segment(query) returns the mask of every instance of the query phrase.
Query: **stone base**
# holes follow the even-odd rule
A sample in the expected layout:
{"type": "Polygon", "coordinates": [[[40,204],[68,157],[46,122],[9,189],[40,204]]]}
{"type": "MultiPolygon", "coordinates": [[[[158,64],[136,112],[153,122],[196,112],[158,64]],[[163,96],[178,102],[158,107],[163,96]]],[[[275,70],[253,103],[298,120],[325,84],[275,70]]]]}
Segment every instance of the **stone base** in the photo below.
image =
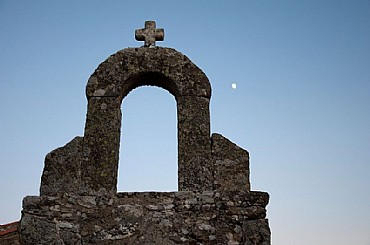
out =
{"type": "Polygon", "coordinates": [[[270,245],[270,231],[265,208],[269,200],[269,194],[264,192],[245,191],[220,193],[215,191],[193,192],[185,192],[146,192],[118,193],[117,195],[79,196],[47,197],[29,196],[24,198],[23,203],[22,219],[20,224],[21,244],[141,244],[231,244],[270,245]]]}

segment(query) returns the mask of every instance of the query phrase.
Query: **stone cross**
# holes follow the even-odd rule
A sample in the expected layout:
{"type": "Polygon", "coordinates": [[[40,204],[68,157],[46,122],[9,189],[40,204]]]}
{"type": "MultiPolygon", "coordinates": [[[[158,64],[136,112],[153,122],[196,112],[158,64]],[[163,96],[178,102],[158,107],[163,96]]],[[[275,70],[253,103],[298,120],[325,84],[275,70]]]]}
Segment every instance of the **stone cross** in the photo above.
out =
{"type": "Polygon", "coordinates": [[[156,29],[156,25],[155,21],[145,21],[145,28],[141,29],[137,29],[135,32],[135,39],[138,41],[145,41],[144,47],[154,47],[155,45],[155,41],[163,41],[164,39],[164,29],[162,28],[156,29]]]}

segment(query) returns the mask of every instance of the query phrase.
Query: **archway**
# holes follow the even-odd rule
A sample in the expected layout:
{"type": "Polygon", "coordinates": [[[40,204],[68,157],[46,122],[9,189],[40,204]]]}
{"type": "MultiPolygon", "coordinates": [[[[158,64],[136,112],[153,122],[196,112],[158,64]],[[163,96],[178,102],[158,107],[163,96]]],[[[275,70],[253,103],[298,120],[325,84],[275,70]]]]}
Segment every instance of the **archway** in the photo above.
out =
{"type": "Polygon", "coordinates": [[[192,190],[211,190],[213,186],[213,167],[211,159],[210,126],[209,103],[211,95],[211,87],[208,79],[202,71],[184,55],[173,49],[156,47],[158,48],[129,48],[122,50],[111,56],[99,66],[91,76],[87,85],[86,90],[88,101],[88,109],[83,146],[83,155],[81,176],[84,190],[100,191],[102,190],[116,192],[117,188],[117,180],[121,123],[121,102],[133,89],[146,85],[153,85],[165,89],[175,97],[177,109],[178,161],[178,187],[179,191],[192,190]]]}
{"type": "Polygon", "coordinates": [[[118,175],[118,181],[117,188],[118,192],[126,191],[130,192],[135,191],[177,191],[178,187],[177,146],[177,129],[176,102],[173,96],[163,89],[155,86],[143,86],[133,90],[130,94],[123,99],[121,107],[122,111],[122,119],[118,175]]]}

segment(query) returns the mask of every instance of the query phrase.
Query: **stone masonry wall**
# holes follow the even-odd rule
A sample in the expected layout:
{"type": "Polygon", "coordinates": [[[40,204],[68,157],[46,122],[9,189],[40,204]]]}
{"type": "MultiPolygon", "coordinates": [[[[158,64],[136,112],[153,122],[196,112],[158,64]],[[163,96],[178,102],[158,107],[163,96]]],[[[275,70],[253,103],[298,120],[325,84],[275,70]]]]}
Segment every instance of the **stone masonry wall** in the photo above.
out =
{"type": "Polygon", "coordinates": [[[270,244],[270,231],[266,218],[266,207],[269,197],[267,193],[242,191],[222,193],[215,191],[205,191],[203,192],[166,192],[120,193],[116,196],[65,196],[60,198],[50,197],[28,197],[24,199],[23,206],[24,210],[21,229],[23,244],[249,244],[270,244]]]}
{"type": "MultiPolygon", "coordinates": [[[[25,197],[23,204],[23,212],[20,230],[22,244],[252,244],[270,245],[270,232],[268,222],[266,218],[266,209],[269,199],[268,193],[250,191],[249,178],[249,153],[219,134],[213,134],[211,138],[212,144],[212,155],[215,166],[214,171],[214,190],[209,191],[151,192],[122,193],[112,194],[106,191],[85,196],[63,193],[64,194],[49,192],[54,195],[44,195],[40,197],[25,197]]],[[[71,143],[48,154],[45,161],[45,167],[48,171],[50,165],[63,170],[58,177],[54,175],[52,179],[74,180],[76,176],[74,171],[68,170],[73,155],[80,155],[74,151],[80,147],[82,138],[76,137],[71,143]],[[65,158],[56,157],[58,153],[65,158]]],[[[57,182],[53,182],[57,189],[61,186],[57,182]]]]}
{"type": "Polygon", "coordinates": [[[270,231],[266,214],[266,209],[269,199],[268,193],[250,191],[249,172],[249,153],[220,134],[213,134],[210,138],[210,119],[209,106],[211,95],[211,87],[208,79],[203,72],[184,55],[173,49],[152,47],[130,48],[119,51],[100,64],[89,79],[86,89],[88,105],[84,136],[75,138],[67,144],[49,153],[45,159],[45,164],[41,180],[40,196],[24,197],[22,216],[20,224],[20,244],[58,245],[81,244],[224,244],[270,245],[270,231]],[[117,193],[117,177],[119,157],[121,121],[121,104],[125,97],[131,90],[144,85],[158,86],[170,92],[175,98],[177,103],[178,133],[178,192],[117,193]]]}

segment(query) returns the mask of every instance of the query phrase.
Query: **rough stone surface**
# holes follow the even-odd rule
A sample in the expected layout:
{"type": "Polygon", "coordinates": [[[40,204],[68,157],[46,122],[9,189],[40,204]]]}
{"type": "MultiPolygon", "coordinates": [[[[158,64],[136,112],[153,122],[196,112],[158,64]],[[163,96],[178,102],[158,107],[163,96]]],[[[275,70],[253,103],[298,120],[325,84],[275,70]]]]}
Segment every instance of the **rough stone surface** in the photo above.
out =
{"type": "Polygon", "coordinates": [[[210,124],[209,105],[211,94],[210,82],[203,72],[184,55],[174,49],[157,47],[155,48],[129,48],[122,50],[111,56],[99,66],[91,76],[86,88],[86,92],[88,99],[88,110],[85,128],[82,165],[84,169],[81,176],[85,185],[82,189],[98,191],[102,188],[112,192],[116,191],[117,175],[121,121],[121,102],[128,93],[139,86],[150,85],[161,87],[168,91],[175,97],[177,104],[178,126],[178,148],[179,190],[212,190],[213,180],[212,171],[212,165],[210,157],[210,124]],[[199,174],[203,178],[198,178],[199,174]]]}
{"type": "Polygon", "coordinates": [[[219,134],[213,134],[211,138],[212,142],[212,154],[214,166],[214,189],[221,191],[231,191],[246,190],[250,190],[250,186],[249,177],[250,173],[249,168],[249,153],[245,150],[236,145],[226,138],[219,134]],[[229,176],[233,176],[232,178],[229,176]]]}
{"type": "Polygon", "coordinates": [[[266,218],[266,207],[269,197],[267,193],[243,191],[221,193],[216,191],[192,192],[186,191],[184,192],[164,192],[120,193],[110,196],[70,196],[66,195],[62,197],[25,197],[23,204],[24,210],[20,229],[22,234],[21,239],[22,244],[252,244],[270,244],[270,231],[266,218]]]}
{"type": "Polygon", "coordinates": [[[209,106],[211,94],[211,87],[208,79],[203,72],[184,55],[174,49],[153,47],[143,48],[129,48],[119,51],[100,64],[88,81],[86,89],[88,104],[84,136],[74,138],[70,143],[49,153],[45,159],[45,165],[41,180],[40,196],[24,197],[22,217],[20,224],[20,239],[22,244],[235,244],[266,245],[270,244],[270,232],[265,210],[269,199],[268,193],[250,191],[249,174],[249,153],[219,134],[214,134],[210,138],[210,121],[209,106]],[[134,89],[145,85],[158,86],[170,92],[175,98],[177,103],[178,133],[178,192],[117,193],[117,179],[121,121],[121,104],[127,94],[134,89]]]}
{"type": "Polygon", "coordinates": [[[81,160],[82,144],[83,137],[76,137],[65,146],[54,150],[48,154],[45,158],[45,163],[41,181],[43,183],[40,188],[40,194],[48,196],[55,196],[59,194],[61,190],[66,193],[72,192],[80,185],[81,177],[81,168],[80,164],[81,160]]]}
{"type": "Polygon", "coordinates": [[[136,40],[141,41],[145,41],[144,43],[144,47],[154,47],[155,45],[155,41],[163,41],[164,39],[164,29],[160,28],[161,29],[156,29],[156,25],[155,21],[146,21],[145,24],[145,28],[141,29],[137,29],[135,32],[135,36],[136,40]]]}

